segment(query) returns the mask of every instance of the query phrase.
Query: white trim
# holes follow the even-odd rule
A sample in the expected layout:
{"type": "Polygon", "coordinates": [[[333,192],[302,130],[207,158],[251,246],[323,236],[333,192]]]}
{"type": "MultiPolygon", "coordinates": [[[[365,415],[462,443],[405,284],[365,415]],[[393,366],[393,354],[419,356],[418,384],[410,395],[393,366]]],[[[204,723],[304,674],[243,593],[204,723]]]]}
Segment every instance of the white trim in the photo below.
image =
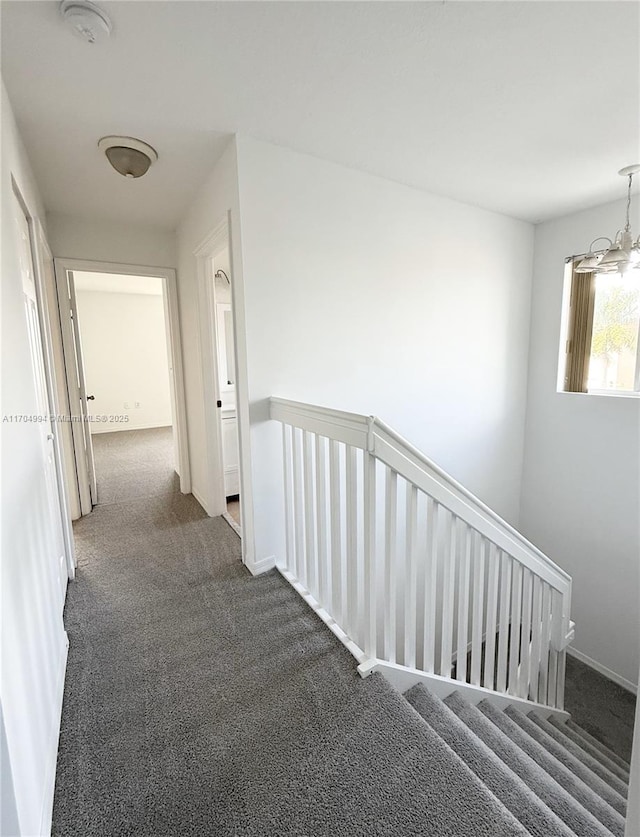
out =
{"type": "Polygon", "coordinates": [[[209,516],[221,516],[226,512],[220,411],[216,406],[217,400],[222,400],[217,365],[217,336],[215,310],[215,285],[211,261],[224,245],[229,249],[236,374],[236,409],[238,436],[240,487],[239,494],[242,522],[242,560],[253,574],[262,572],[274,565],[266,566],[263,561],[254,564],[255,554],[251,481],[249,399],[247,382],[246,333],[244,310],[244,297],[240,265],[236,265],[234,257],[234,235],[231,212],[229,210],[213,229],[193,251],[197,269],[197,289],[199,309],[200,348],[205,418],[205,436],[207,473],[206,498],[196,497],[209,516]]]}
{"type": "Polygon", "coordinates": [[[557,390],[558,394],[569,396],[576,396],[584,398],[589,396],[610,398],[635,399],[640,398],[640,392],[636,391],[601,390],[591,390],[587,392],[575,392],[563,390],[557,390]]]}
{"type": "Polygon", "coordinates": [[[575,647],[571,646],[566,649],[569,655],[593,669],[618,685],[624,688],[636,696],[638,693],[638,686],[582,652],[578,651],[575,647]]]}
{"type": "Polygon", "coordinates": [[[195,498],[202,508],[205,513],[208,514],[206,507],[205,501],[194,486],[192,486],[191,494],[195,498]]]}
{"type": "Polygon", "coordinates": [[[253,576],[258,576],[272,569],[277,568],[275,556],[269,556],[261,560],[250,564],[246,564],[247,568],[253,576]]]}
{"type": "Polygon", "coordinates": [[[364,678],[373,672],[381,672],[402,694],[418,683],[423,683],[429,690],[442,699],[455,691],[460,692],[466,700],[475,705],[485,699],[502,711],[511,705],[527,713],[532,711],[544,718],[553,717],[565,722],[571,715],[566,711],[508,694],[499,693],[482,687],[419,671],[399,665],[378,660],[370,660],[357,668],[364,678]]]}
{"type": "Polygon", "coordinates": [[[54,265],[58,306],[59,325],[62,341],[64,361],[64,370],[66,382],[68,403],[68,414],[71,424],[73,462],[72,469],[75,473],[81,515],[86,515],[92,511],[83,434],[80,398],[75,367],[75,347],[72,327],[71,304],[68,288],[67,271],[60,266],[55,258],[54,265]]]}
{"type": "Polygon", "coordinates": [[[283,567],[275,564],[276,567],[281,574],[319,617],[352,655],[358,663],[364,663],[368,662],[364,651],[354,642],[350,638],[327,611],[321,606],[313,596],[298,580],[295,575],[283,567]]]}
{"type": "MultiPolygon", "coordinates": [[[[177,289],[176,271],[172,268],[61,258],[56,258],[54,262],[57,282],[59,309],[64,351],[71,416],[77,414],[76,403],[78,399],[77,387],[73,385],[73,366],[75,355],[70,324],[70,303],[65,289],[67,285],[67,272],[79,271],[154,277],[162,279],[169,347],[173,398],[174,429],[177,436],[180,486],[181,493],[190,493],[192,488],[188,445],[184,372],[177,289]]],[[[73,421],[74,446],[82,512],[86,514],[91,511],[88,488],[88,478],[85,473],[80,435],[82,429],[73,421]]]]}
{"type": "Polygon", "coordinates": [[[194,251],[197,269],[197,283],[202,381],[204,400],[206,453],[206,501],[202,505],[211,517],[222,515],[226,509],[224,486],[223,462],[221,429],[216,402],[222,398],[217,363],[217,325],[215,315],[215,282],[212,269],[212,257],[228,240],[228,220],[226,216],[194,251]]]}
{"type": "Polygon", "coordinates": [[[241,527],[230,514],[226,510],[221,516],[236,533],[242,539],[242,531],[241,527]]]}
{"type": "Polygon", "coordinates": [[[636,390],[631,391],[621,390],[609,390],[591,389],[582,394],[611,397],[636,398],[640,397],[640,393],[636,390]]]}
{"type": "MultiPolygon", "coordinates": [[[[53,349],[51,313],[48,306],[44,264],[46,260],[50,260],[53,267],[53,258],[41,222],[31,218],[30,223],[32,230],[31,243],[32,247],[39,318],[42,334],[43,356],[51,415],[62,415],[65,405],[59,404],[56,368],[53,349]]],[[[67,575],[70,580],[75,577],[76,560],[75,545],[71,523],[72,515],[65,477],[64,452],[61,435],[64,431],[52,426],[54,458],[64,546],[67,575]]]]}
{"type": "Polygon", "coordinates": [[[110,427],[108,423],[96,422],[94,423],[100,425],[100,429],[94,429],[93,426],[94,422],[89,422],[91,436],[99,435],[104,433],[153,429],[172,427],[172,424],[163,424],[159,425],[155,423],[149,424],[131,426],[127,423],[116,423],[114,427],[110,427]]]}
{"type": "Polygon", "coordinates": [[[39,834],[48,836],[51,832],[57,761],[59,739],[60,733],[66,668],[69,644],[68,635],[64,631],[64,641],[58,665],[58,679],[56,684],[55,701],[53,708],[53,721],[49,743],[44,754],[45,764],[44,796],[42,802],[39,834]]]}

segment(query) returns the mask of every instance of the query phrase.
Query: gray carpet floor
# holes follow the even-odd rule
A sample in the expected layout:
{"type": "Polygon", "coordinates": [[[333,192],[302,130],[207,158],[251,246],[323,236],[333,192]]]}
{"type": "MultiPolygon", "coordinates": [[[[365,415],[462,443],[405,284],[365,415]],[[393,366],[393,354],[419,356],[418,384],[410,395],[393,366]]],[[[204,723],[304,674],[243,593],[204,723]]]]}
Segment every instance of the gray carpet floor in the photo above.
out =
{"type": "Polygon", "coordinates": [[[572,717],[572,721],[622,757],[625,761],[630,762],[634,726],[636,699],[632,693],[608,679],[590,667],[574,658],[567,656],[565,691],[565,707],[572,717]]]}
{"type": "Polygon", "coordinates": [[[175,472],[172,431],[171,426],[147,429],[94,434],[92,438],[96,472],[99,505],[114,503],[151,496],[177,493],[180,489],[178,476],[175,472]]]}
{"type": "Polygon", "coordinates": [[[275,570],[254,580],[239,562],[239,539],[222,518],[208,519],[192,496],[167,494],[116,504],[101,505],[75,525],[79,563],[77,580],[69,586],[65,617],[70,640],[53,818],[53,835],[219,836],[284,835],[427,835],[473,837],[526,834],[521,825],[398,694],[378,674],[362,681],[352,658],[275,570]]]}

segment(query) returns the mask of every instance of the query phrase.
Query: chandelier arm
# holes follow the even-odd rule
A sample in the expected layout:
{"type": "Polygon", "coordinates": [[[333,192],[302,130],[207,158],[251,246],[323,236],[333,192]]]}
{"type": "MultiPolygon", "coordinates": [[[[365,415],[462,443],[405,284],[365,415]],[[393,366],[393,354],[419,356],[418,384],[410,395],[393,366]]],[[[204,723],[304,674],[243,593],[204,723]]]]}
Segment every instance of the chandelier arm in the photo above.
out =
{"type": "Polygon", "coordinates": [[[608,242],[608,246],[611,247],[613,244],[612,240],[609,237],[601,236],[599,237],[598,237],[592,241],[589,247],[589,252],[593,253],[594,252],[593,247],[596,242],[599,241],[603,240],[608,242]]]}

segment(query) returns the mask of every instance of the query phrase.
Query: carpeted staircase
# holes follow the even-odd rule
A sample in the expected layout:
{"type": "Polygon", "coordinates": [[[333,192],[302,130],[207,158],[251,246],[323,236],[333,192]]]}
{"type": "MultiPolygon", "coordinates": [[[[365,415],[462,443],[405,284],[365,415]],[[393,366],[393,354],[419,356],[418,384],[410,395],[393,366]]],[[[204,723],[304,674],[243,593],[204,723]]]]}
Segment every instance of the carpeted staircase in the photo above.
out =
{"type": "Polygon", "coordinates": [[[405,697],[426,723],[474,773],[496,800],[496,806],[508,811],[531,837],[624,837],[629,764],[572,722],[564,723],[554,720],[545,720],[532,713],[528,716],[511,706],[502,712],[485,700],[474,707],[456,691],[443,700],[435,696],[421,683],[408,690],[405,697]]]}

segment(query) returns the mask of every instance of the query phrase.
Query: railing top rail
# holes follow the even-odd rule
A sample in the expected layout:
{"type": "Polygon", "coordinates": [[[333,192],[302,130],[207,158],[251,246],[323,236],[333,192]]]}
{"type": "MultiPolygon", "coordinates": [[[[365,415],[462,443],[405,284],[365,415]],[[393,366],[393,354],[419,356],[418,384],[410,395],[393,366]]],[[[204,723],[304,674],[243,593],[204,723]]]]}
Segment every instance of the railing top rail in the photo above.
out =
{"type": "Polygon", "coordinates": [[[283,411],[287,412],[291,418],[298,416],[314,417],[325,421],[329,424],[346,424],[350,426],[366,427],[369,423],[370,417],[359,414],[286,399],[280,397],[272,396],[270,400],[271,416],[275,418],[274,414],[283,411]]]}
{"type": "Polygon", "coordinates": [[[524,547],[551,566],[561,577],[570,583],[571,579],[569,574],[551,560],[550,558],[493,510],[460,483],[384,422],[374,416],[373,421],[374,427],[379,428],[401,448],[428,469],[436,474],[441,479],[489,518],[507,532],[524,547]]]}
{"type": "Polygon", "coordinates": [[[370,434],[376,435],[376,431],[416,465],[437,478],[479,512],[488,518],[522,548],[544,563],[547,569],[557,576],[558,580],[566,590],[571,583],[571,577],[567,573],[512,526],[461,484],[398,433],[378,418],[344,411],[336,410],[277,397],[270,397],[271,418],[325,435],[375,452],[370,434]]]}

